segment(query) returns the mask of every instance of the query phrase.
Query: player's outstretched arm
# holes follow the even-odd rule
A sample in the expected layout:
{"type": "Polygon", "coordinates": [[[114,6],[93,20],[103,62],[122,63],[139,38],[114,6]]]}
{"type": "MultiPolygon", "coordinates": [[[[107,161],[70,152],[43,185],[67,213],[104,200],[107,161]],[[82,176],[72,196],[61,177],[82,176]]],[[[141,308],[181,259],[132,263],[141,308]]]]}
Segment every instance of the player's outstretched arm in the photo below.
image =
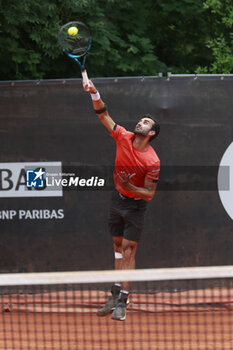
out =
{"type": "Polygon", "coordinates": [[[93,104],[93,107],[100,120],[105,127],[111,132],[113,130],[115,123],[109,115],[106,107],[100,96],[99,92],[98,91],[91,80],[89,80],[89,85],[82,84],[85,91],[90,93],[91,95],[92,100],[93,104]]]}

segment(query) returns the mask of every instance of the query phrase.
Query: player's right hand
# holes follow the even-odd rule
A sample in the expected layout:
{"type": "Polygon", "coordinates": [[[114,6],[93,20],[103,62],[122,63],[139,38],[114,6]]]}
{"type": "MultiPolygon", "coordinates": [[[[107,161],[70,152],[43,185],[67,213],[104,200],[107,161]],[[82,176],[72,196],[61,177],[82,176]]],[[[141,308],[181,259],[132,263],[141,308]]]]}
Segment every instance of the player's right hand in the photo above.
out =
{"type": "Polygon", "coordinates": [[[97,89],[96,88],[91,80],[89,80],[89,85],[86,85],[83,80],[83,85],[84,91],[91,93],[96,93],[97,89]]]}

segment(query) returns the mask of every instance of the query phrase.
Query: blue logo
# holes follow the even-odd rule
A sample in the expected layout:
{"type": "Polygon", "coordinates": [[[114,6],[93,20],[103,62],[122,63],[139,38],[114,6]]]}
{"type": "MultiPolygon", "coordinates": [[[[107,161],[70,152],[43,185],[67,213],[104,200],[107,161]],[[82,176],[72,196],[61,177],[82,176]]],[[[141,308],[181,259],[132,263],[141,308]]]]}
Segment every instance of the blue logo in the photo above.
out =
{"type": "Polygon", "coordinates": [[[41,168],[38,170],[27,170],[26,173],[26,179],[27,187],[36,188],[43,188],[44,186],[44,177],[45,171],[41,170],[43,169],[41,168]]]}

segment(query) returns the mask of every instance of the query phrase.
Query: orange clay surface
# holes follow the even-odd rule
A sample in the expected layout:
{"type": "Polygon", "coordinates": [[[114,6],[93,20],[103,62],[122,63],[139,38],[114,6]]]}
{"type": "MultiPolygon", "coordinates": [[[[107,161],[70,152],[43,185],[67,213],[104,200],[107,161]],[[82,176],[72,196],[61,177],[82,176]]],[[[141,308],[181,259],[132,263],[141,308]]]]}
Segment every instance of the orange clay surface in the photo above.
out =
{"type": "Polygon", "coordinates": [[[127,317],[125,321],[113,321],[110,316],[100,318],[95,315],[94,309],[91,313],[72,313],[68,314],[60,313],[43,313],[2,312],[0,315],[0,350],[17,349],[30,350],[39,349],[86,350],[104,349],[111,350],[124,350],[129,349],[136,350],[141,349],[145,350],[154,349],[162,350],[203,349],[220,350],[229,349],[233,349],[233,314],[232,310],[211,311],[204,312],[198,311],[186,312],[182,311],[176,312],[150,312],[127,310],[127,317]]]}

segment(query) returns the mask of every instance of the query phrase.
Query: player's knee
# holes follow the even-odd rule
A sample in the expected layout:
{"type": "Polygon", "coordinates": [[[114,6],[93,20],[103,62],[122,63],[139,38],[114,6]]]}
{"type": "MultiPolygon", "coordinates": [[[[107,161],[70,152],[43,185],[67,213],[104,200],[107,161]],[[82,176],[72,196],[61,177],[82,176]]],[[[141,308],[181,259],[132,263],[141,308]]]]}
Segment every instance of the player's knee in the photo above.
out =
{"type": "Polygon", "coordinates": [[[122,238],[118,237],[114,237],[113,239],[114,249],[115,252],[122,252],[122,238]]]}

